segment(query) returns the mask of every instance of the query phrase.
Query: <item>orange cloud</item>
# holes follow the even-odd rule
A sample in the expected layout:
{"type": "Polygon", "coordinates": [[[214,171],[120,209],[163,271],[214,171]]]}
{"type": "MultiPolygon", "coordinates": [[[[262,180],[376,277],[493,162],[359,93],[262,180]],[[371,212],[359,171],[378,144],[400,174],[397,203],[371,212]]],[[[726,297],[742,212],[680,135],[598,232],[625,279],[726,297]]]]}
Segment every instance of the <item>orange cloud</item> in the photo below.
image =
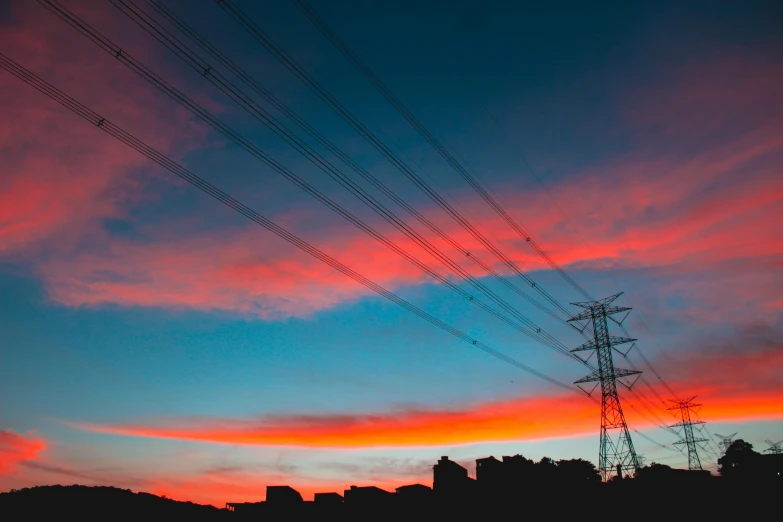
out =
{"type": "Polygon", "coordinates": [[[20,435],[10,431],[0,430],[0,474],[4,474],[9,473],[17,469],[20,464],[38,459],[39,455],[46,447],[46,442],[42,439],[33,435],[27,436],[20,435]]]}
{"type": "MultiPolygon", "coordinates": [[[[552,396],[509,400],[476,405],[468,408],[443,411],[423,410],[403,410],[380,414],[358,415],[267,416],[257,420],[217,419],[182,419],[167,423],[152,424],[98,425],[71,423],[73,427],[103,433],[128,436],[242,445],[349,448],[459,445],[482,442],[514,441],[574,436],[593,432],[598,424],[599,406],[587,399],[574,396],[552,396]]],[[[772,389],[730,394],[714,388],[690,385],[681,387],[699,395],[710,406],[705,414],[720,420],[783,419],[783,390],[772,389]]],[[[653,427],[649,418],[638,417],[627,407],[637,429],[653,427]]]]}
{"type": "MultiPolygon", "coordinates": [[[[515,441],[574,436],[593,433],[599,424],[600,406],[587,398],[568,394],[511,399],[476,404],[446,410],[410,409],[362,415],[271,415],[255,419],[183,418],[161,423],[110,425],[71,423],[72,427],[101,433],[138,437],[194,441],[205,443],[318,448],[346,448],[442,446],[487,442],[515,441]]],[[[783,364],[783,353],[778,345],[759,342],[760,346],[750,351],[732,351],[726,346],[680,353],[663,358],[657,365],[677,392],[698,396],[705,406],[702,416],[706,421],[727,421],[774,420],[783,419],[783,390],[779,378],[783,364]]],[[[638,382],[635,390],[648,398],[644,405],[633,395],[620,389],[630,424],[637,429],[651,428],[661,423],[642,407],[653,405],[658,417],[671,420],[664,408],[647,387],[638,382]]],[[[667,391],[657,385],[658,396],[674,400],[667,391]]]]}
{"type": "Polygon", "coordinates": [[[484,404],[471,408],[446,411],[408,410],[373,415],[289,416],[271,416],[256,420],[214,419],[184,420],[168,425],[119,425],[109,426],[82,424],[70,424],[75,427],[101,433],[225,444],[342,448],[455,445],[478,442],[534,439],[557,436],[567,436],[587,432],[594,428],[598,414],[592,402],[575,395],[511,400],[484,404]]]}

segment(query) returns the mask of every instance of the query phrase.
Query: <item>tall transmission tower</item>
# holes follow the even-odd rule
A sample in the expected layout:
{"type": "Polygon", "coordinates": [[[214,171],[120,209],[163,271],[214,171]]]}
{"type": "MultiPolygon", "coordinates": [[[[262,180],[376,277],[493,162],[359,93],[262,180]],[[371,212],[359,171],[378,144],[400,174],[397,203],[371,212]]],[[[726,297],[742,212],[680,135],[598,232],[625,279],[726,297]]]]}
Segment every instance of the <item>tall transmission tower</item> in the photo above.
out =
{"type": "Polygon", "coordinates": [[[713,434],[720,439],[719,445],[721,450],[725,454],[727,450],[733,441],[735,436],[737,435],[737,432],[733,433],[733,434],[726,436],[717,433],[713,434]]]}
{"type": "Polygon", "coordinates": [[[764,440],[770,447],[763,451],[773,454],[783,454],[783,448],[780,446],[783,446],[783,440],[779,441],[776,444],[769,440],[764,440]]]}
{"type": "Polygon", "coordinates": [[[701,438],[695,438],[692,426],[705,423],[702,421],[695,421],[691,419],[691,410],[700,407],[700,404],[694,404],[693,400],[696,396],[683,400],[670,400],[675,404],[668,410],[679,410],[682,421],[670,427],[677,427],[682,428],[684,439],[676,442],[673,444],[686,444],[688,454],[689,470],[703,470],[697,451],[697,443],[702,442],[707,442],[707,439],[701,438]]]}
{"type": "MultiPolygon", "coordinates": [[[[626,383],[622,379],[642,373],[638,371],[615,368],[613,361],[613,351],[623,354],[616,346],[635,341],[635,339],[614,336],[609,334],[608,319],[620,325],[632,308],[611,305],[623,293],[619,293],[601,300],[571,303],[584,309],[581,313],[572,317],[567,321],[579,323],[583,330],[592,322],[593,339],[572,350],[572,352],[587,351],[595,352],[597,359],[597,369],[587,376],[574,382],[577,386],[588,383],[596,383],[588,395],[600,385],[601,389],[601,422],[599,460],[599,470],[604,481],[615,475],[634,474],[640,467],[639,462],[629,432],[617,391],[617,382],[629,388],[636,382],[626,383]],[[627,312],[619,322],[611,316],[627,312]]],[[[589,360],[593,352],[585,360],[589,360]]]]}

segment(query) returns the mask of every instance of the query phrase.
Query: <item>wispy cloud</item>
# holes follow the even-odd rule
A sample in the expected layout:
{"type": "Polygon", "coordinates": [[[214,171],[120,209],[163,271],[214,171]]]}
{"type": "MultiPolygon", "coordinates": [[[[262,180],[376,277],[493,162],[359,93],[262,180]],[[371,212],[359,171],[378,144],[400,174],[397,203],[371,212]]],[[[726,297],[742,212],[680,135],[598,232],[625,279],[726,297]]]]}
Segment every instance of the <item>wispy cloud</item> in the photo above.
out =
{"type": "MultiPolygon", "coordinates": [[[[34,263],[47,253],[62,254],[71,251],[101,229],[101,219],[126,215],[132,207],[151,198],[145,189],[152,182],[161,179],[157,172],[147,169],[148,161],[131,149],[107,136],[21,81],[4,72],[0,76],[0,107],[4,115],[0,127],[0,256],[22,259],[34,263]]],[[[9,6],[9,16],[1,22],[0,41],[10,57],[109,119],[139,132],[143,139],[165,153],[181,153],[204,143],[206,134],[184,111],[178,110],[110,57],[103,54],[36,3],[14,2],[9,6]]],[[[127,26],[122,25],[114,12],[87,2],[72,6],[89,20],[116,34],[127,34],[127,26]]],[[[139,39],[133,50],[141,57],[159,63],[159,53],[139,39]]]]}
{"type": "MultiPolygon", "coordinates": [[[[634,94],[635,110],[628,109],[628,132],[637,132],[632,149],[610,161],[578,173],[578,177],[551,188],[555,200],[568,209],[590,246],[582,244],[543,191],[507,194],[509,201],[524,201],[524,209],[510,208],[526,223],[557,261],[572,269],[658,268],[676,266],[680,272],[697,273],[709,270],[736,272],[741,264],[767,263],[769,270],[753,272],[769,282],[761,287],[774,288],[773,270],[783,252],[774,223],[783,209],[783,179],[779,167],[783,154],[783,138],[778,124],[766,114],[756,111],[748,121],[747,104],[760,96],[773,106],[782,106],[783,74],[774,62],[759,59],[743,69],[747,75],[747,91],[738,96],[728,85],[717,80],[737,66],[736,61],[720,62],[676,71],[671,85],[634,94]],[[712,86],[688,114],[693,121],[678,123],[674,100],[691,100],[707,74],[712,86]],[[714,122],[710,112],[719,108],[723,117],[714,122]],[[698,126],[698,121],[713,121],[713,127],[698,126]],[[728,113],[744,120],[739,127],[728,113]],[[677,147],[669,145],[673,135],[677,137],[677,147]]],[[[87,248],[40,265],[40,273],[53,299],[68,306],[109,304],[227,310],[269,319],[306,315],[366,296],[366,290],[266,233],[249,228],[205,231],[198,236],[169,228],[148,231],[143,239],[100,236],[105,248],[87,248]]],[[[302,235],[366,275],[389,287],[430,281],[415,268],[368,237],[340,221],[314,239],[303,229],[302,235]]],[[[547,265],[487,209],[474,211],[479,220],[491,230],[506,253],[526,270],[548,269],[547,265]]],[[[443,222],[441,226],[473,253],[490,263],[493,256],[453,222],[443,222]]],[[[759,307],[776,307],[779,300],[769,292],[757,298],[759,307]]],[[[419,253],[418,247],[400,234],[389,235],[404,248],[419,253]]],[[[720,290],[731,294],[744,291],[741,284],[720,290]]],[[[474,209],[484,208],[467,198],[461,203],[474,209]]],[[[466,262],[465,268],[480,276],[484,274],[466,262]]],[[[296,211],[287,217],[297,229],[296,211]]]]}

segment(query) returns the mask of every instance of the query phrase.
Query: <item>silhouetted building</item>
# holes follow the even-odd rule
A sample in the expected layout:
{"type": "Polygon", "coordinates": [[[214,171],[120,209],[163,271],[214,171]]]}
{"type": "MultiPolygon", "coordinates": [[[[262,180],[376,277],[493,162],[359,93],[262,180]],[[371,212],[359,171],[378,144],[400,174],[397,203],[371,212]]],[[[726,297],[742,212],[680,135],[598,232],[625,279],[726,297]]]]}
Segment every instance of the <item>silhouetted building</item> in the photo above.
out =
{"type": "Polygon", "coordinates": [[[226,503],[226,510],[240,514],[268,516],[278,516],[282,513],[293,513],[300,514],[304,504],[303,498],[299,492],[289,486],[267,486],[266,501],[253,503],[226,503]]]}
{"type": "Polygon", "coordinates": [[[351,485],[349,489],[344,491],[344,502],[347,504],[372,504],[389,502],[393,494],[376,486],[359,487],[351,485]]]}
{"type": "Polygon", "coordinates": [[[235,503],[226,503],[226,510],[240,514],[256,514],[263,513],[265,504],[264,502],[240,502],[242,503],[237,502],[235,503]]]}
{"type": "Polygon", "coordinates": [[[299,492],[289,486],[284,485],[282,486],[267,486],[266,503],[273,505],[297,505],[303,503],[303,498],[299,492]]]}
{"type": "Polygon", "coordinates": [[[430,497],[432,493],[432,488],[421,484],[413,484],[411,485],[407,485],[396,488],[396,493],[400,498],[409,499],[425,499],[430,497]]]}
{"type": "Polygon", "coordinates": [[[476,460],[476,480],[482,485],[497,484],[503,481],[505,477],[505,468],[504,463],[495,458],[493,455],[489,457],[476,460]]]}
{"type": "Polygon", "coordinates": [[[703,480],[711,478],[711,474],[706,470],[699,470],[677,469],[666,465],[655,463],[641,468],[636,475],[636,479],[644,481],[650,480],[667,481],[684,481],[703,480]]]}
{"type": "Polygon", "coordinates": [[[314,493],[314,503],[319,506],[337,506],[342,505],[344,500],[342,496],[338,493],[334,492],[328,492],[324,493],[314,493]]]}
{"type": "Polygon", "coordinates": [[[443,456],[435,465],[433,469],[434,480],[433,490],[439,493],[456,493],[465,491],[473,480],[469,478],[467,469],[455,462],[450,460],[447,456],[443,456]]]}

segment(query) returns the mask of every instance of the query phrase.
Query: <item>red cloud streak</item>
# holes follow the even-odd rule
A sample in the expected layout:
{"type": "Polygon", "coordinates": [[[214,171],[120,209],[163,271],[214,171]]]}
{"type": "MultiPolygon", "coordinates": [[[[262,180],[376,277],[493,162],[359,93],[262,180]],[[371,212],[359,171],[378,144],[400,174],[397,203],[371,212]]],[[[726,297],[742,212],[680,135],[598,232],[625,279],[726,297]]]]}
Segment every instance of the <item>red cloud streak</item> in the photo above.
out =
{"type": "MultiPolygon", "coordinates": [[[[413,410],[371,415],[302,416],[272,416],[257,420],[215,419],[183,420],[165,424],[115,425],[70,424],[75,427],[96,432],[128,436],[195,441],[208,443],[277,446],[348,448],[458,445],[472,443],[526,440],[583,435],[595,431],[599,418],[599,406],[589,400],[572,396],[557,396],[519,399],[482,404],[466,409],[445,411],[413,410]]],[[[729,394],[713,388],[695,390],[708,405],[709,420],[735,421],[783,419],[783,391],[776,390],[729,394]]],[[[630,406],[634,401],[629,399],[628,417],[638,429],[656,427],[645,417],[637,417],[630,406]]]]}
{"type": "Polygon", "coordinates": [[[16,470],[21,463],[36,460],[41,452],[47,447],[46,443],[43,439],[33,436],[24,436],[10,431],[0,430],[0,474],[9,473],[16,470]]]}

